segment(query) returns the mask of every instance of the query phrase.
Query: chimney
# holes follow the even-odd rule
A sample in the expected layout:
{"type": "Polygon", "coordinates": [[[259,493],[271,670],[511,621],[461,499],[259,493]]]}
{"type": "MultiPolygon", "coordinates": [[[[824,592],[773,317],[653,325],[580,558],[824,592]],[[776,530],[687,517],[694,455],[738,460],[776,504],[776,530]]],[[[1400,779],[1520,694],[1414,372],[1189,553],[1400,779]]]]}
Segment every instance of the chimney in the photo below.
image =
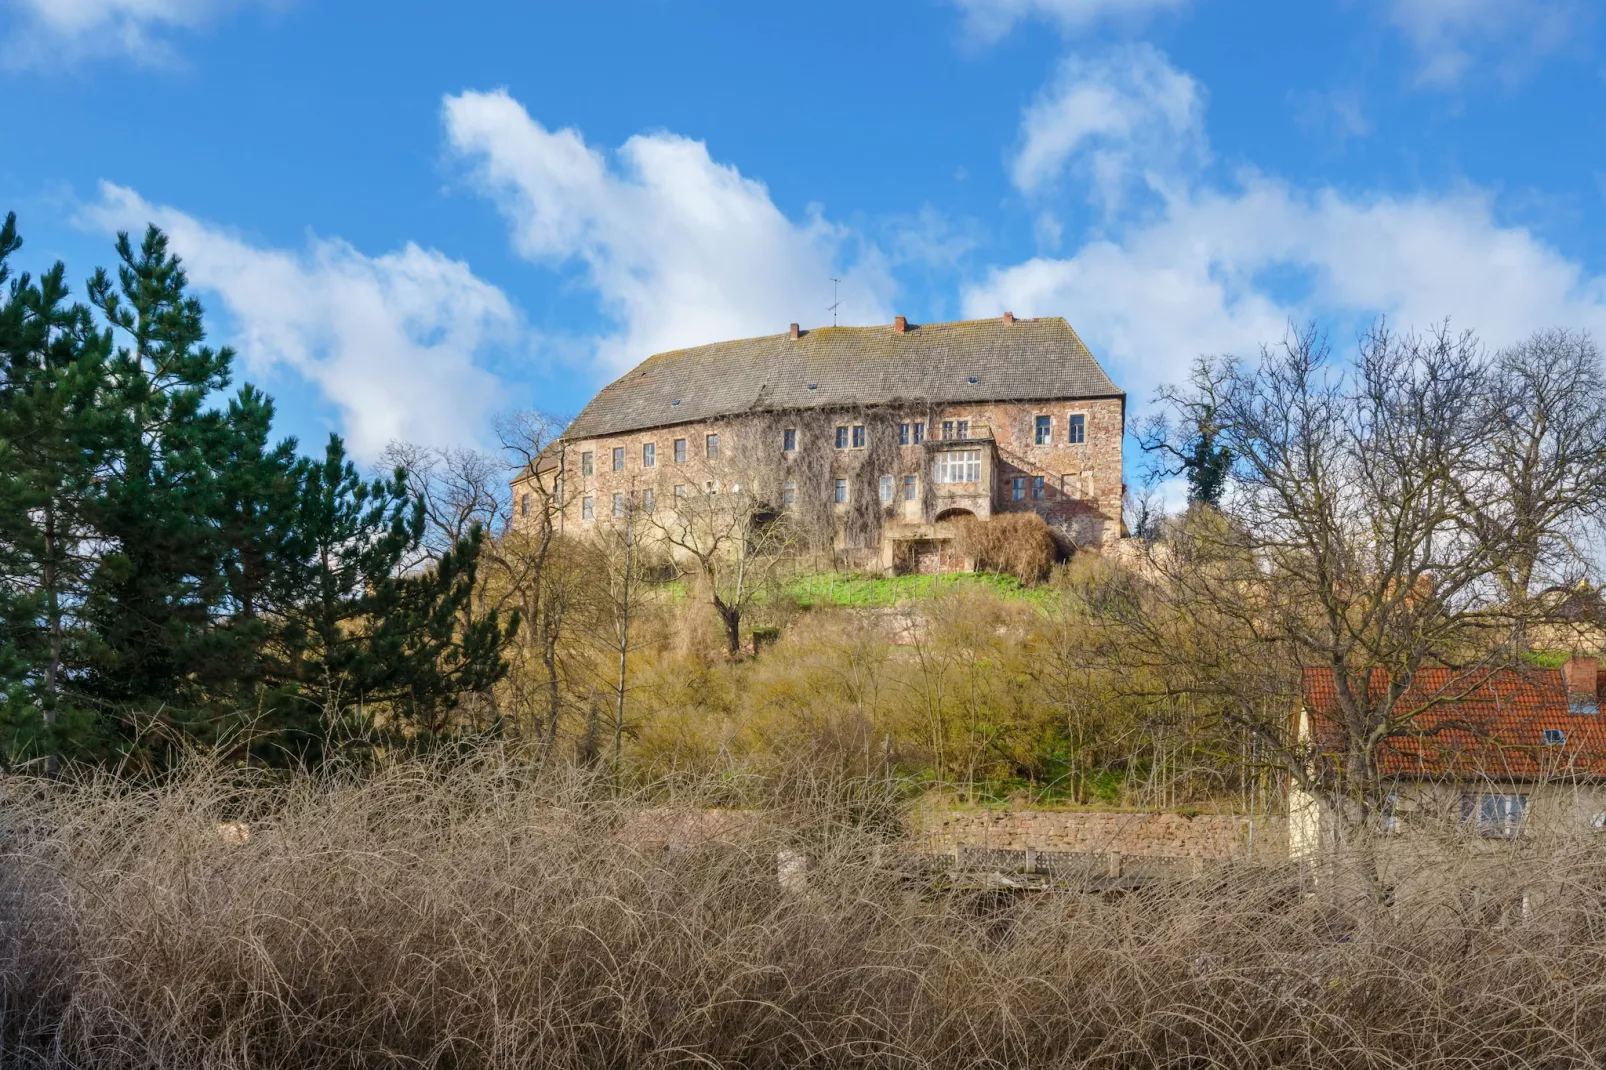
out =
{"type": "Polygon", "coordinates": [[[800,336],[799,324],[794,322],[789,325],[789,332],[791,340],[797,340],[800,336]]]}
{"type": "Polygon", "coordinates": [[[905,333],[907,330],[907,322],[905,316],[899,315],[894,319],[894,330],[899,333],[905,333]]]}
{"type": "Polygon", "coordinates": [[[1007,325],[1011,325],[1016,321],[1013,313],[1007,310],[1002,317],[1003,324],[1007,325]]]}
{"type": "Polygon", "coordinates": [[[1568,695],[1586,697],[1592,701],[1596,699],[1599,659],[1595,657],[1573,656],[1562,667],[1562,674],[1568,695]]]}

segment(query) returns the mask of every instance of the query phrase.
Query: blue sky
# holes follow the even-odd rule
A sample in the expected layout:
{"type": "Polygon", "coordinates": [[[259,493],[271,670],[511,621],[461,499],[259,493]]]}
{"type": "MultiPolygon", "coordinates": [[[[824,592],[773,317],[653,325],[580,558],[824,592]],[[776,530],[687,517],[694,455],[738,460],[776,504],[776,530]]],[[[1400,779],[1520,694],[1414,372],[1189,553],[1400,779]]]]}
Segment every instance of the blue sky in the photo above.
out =
{"type": "Polygon", "coordinates": [[[28,269],[63,257],[77,279],[111,258],[110,233],[153,220],[168,229],[211,313],[215,338],[241,349],[241,373],[279,398],[282,428],[312,445],[333,428],[370,459],[393,437],[435,444],[485,442],[495,412],[529,406],[572,415],[599,384],[658,349],[830,322],[831,276],[840,279],[842,323],[1050,314],[1068,317],[1140,409],[1157,384],[1176,379],[1199,353],[1253,353],[1293,319],[1322,321],[1340,342],[1377,314],[1409,327],[1449,318],[1497,345],[1554,324],[1606,332],[1606,73],[1595,6],[1585,0],[953,0],[766,5],[655,0],[558,4],[201,0],[0,0],[0,205],[19,212],[28,269]]]}

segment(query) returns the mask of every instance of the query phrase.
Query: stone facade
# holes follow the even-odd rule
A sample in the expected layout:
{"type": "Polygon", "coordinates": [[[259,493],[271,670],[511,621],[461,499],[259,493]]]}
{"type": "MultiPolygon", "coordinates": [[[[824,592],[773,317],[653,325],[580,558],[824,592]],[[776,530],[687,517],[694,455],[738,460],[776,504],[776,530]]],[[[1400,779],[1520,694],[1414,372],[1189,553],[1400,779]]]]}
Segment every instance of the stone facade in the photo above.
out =
{"type": "MultiPolygon", "coordinates": [[[[921,546],[939,547],[952,541],[954,519],[1031,511],[1043,516],[1066,548],[1106,548],[1120,536],[1124,402],[1123,398],[1023,402],[1002,402],[812,411],[793,423],[786,412],[693,422],[559,442],[540,471],[545,487],[557,490],[561,530],[571,533],[587,532],[633,506],[672,507],[675,495],[763,482],[765,497],[778,508],[798,508],[817,498],[845,518],[859,495],[875,495],[880,531],[874,545],[841,548],[861,550],[863,564],[885,570],[918,570],[921,546]],[[825,468],[792,478],[795,458],[810,451],[826,452],[825,468]],[[973,464],[946,463],[957,454],[973,464]],[[846,434],[845,445],[838,449],[837,434],[846,434]],[[952,481],[956,473],[974,480],[952,481]],[[561,466],[562,482],[552,479],[561,466]]],[[[540,500],[528,473],[515,484],[515,524],[528,515],[525,496],[540,500]]],[[[852,542],[839,522],[838,542],[852,542]]],[[[962,565],[949,554],[941,567],[962,565]]]]}

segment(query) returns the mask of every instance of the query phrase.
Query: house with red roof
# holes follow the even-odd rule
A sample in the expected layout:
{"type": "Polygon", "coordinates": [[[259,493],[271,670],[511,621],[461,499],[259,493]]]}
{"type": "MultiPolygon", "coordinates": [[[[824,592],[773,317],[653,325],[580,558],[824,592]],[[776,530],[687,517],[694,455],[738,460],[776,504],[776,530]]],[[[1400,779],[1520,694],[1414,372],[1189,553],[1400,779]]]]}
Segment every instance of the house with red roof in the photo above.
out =
{"type": "MultiPolygon", "coordinates": [[[[1503,840],[1526,835],[1606,835],[1606,677],[1595,657],[1573,657],[1559,668],[1424,667],[1414,675],[1396,703],[1391,734],[1378,745],[1374,761],[1387,789],[1374,831],[1385,836],[1411,838],[1412,834],[1503,840]]],[[[1348,737],[1332,669],[1306,668],[1297,731],[1308,756],[1308,767],[1316,782],[1336,782],[1342,770],[1348,737]]],[[[1290,790],[1290,852],[1296,857],[1314,857],[1338,836],[1332,813],[1317,792],[1290,790]]],[[[1390,682],[1379,669],[1368,683],[1379,694],[1390,682]]]]}

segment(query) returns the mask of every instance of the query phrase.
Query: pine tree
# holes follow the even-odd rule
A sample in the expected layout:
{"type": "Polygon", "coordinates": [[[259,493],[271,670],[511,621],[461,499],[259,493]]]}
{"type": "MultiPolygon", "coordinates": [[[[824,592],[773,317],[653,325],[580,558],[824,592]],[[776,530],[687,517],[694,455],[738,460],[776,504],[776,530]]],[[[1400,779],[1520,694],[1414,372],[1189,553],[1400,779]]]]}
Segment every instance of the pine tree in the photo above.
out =
{"type": "MultiPolygon", "coordinates": [[[[0,718],[0,750],[8,764],[89,746],[93,716],[83,703],[79,684],[85,653],[80,609],[92,566],[94,502],[104,473],[106,363],[111,339],[95,325],[89,307],[69,302],[64,266],[58,263],[36,281],[25,274],[10,282],[0,306],[0,718]]],[[[0,229],[0,285],[9,279],[6,261],[21,245],[12,213],[0,229]]]]}

